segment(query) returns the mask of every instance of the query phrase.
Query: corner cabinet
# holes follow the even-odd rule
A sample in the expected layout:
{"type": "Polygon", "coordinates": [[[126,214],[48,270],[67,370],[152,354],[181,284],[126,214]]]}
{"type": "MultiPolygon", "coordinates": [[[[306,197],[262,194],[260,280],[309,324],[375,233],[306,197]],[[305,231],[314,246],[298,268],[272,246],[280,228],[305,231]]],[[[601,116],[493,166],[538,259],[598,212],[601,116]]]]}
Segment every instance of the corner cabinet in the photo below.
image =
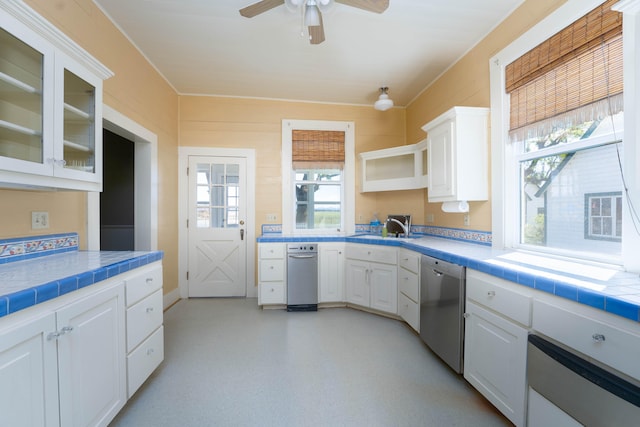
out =
{"type": "Polygon", "coordinates": [[[367,245],[349,245],[346,250],[345,276],[346,284],[346,301],[350,303],[388,313],[397,314],[397,273],[397,250],[393,248],[372,247],[367,245]]]}
{"type": "Polygon", "coordinates": [[[0,187],[31,187],[102,191],[102,81],[113,74],[53,26],[20,1],[10,0],[0,3],[0,49],[2,53],[0,61],[0,187]]]}
{"type": "Polygon", "coordinates": [[[455,107],[422,127],[427,134],[428,201],[432,202],[488,200],[488,108],[466,107],[455,107]]]}
{"type": "Polygon", "coordinates": [[[361,192],[404,190],[426,188],[428,179],[427,172],[427,141],[419,142],[421,143],[367,152],[360,153],[361,163],[361,192]]]}

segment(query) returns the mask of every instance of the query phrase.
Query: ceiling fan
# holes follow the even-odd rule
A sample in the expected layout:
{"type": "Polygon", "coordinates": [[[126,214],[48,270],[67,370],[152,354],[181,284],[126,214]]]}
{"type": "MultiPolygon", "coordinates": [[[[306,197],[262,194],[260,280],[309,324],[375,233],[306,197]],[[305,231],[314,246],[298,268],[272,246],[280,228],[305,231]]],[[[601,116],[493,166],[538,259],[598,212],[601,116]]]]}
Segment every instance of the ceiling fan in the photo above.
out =
{"type": "Polygon", "coordinates": [[[308,27],[309,36],[311,44],[321,44],[325,39],[322,17],[320,8],[326,8],[334,1],[349,6],[376,13],[382,13],[389,7],[389,0],[262,0],[239,10],[240,14],[245,17],[250,18],[254,17],[271,9],[286,3],[289,8],[299,8],[302,12],[304,25],[308,27]]]}

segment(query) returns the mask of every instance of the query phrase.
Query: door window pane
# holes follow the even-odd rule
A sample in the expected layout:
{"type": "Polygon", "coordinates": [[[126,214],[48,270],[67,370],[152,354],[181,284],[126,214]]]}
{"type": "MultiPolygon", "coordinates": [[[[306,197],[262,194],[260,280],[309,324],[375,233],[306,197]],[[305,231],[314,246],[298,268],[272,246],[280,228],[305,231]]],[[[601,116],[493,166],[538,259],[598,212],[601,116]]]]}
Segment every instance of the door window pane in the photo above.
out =
{"type": "Polygon", "coordinates": [[[197,227],[204,228],[235,228],[239,226],[239,199],[240,195],[239,184],[239,173],[240,169],[238,164],[231,164],[217,163],[211,164],[201,163],[197,165],[196,192],[198,218],[197,227]]]}

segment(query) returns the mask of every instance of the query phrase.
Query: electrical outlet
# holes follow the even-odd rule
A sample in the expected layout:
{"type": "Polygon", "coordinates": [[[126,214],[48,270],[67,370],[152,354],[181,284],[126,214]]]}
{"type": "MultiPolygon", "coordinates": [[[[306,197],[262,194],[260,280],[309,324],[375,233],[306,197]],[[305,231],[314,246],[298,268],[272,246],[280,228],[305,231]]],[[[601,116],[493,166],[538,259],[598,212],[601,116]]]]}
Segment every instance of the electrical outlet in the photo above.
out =
{"type": "Polygon", "coordinates": [[[464,216],[463,222],[465,226],[469,226],[470,224],[470,217],[468,213],[465,213],[464,216]]]}
{"type": "Polygon", "coordinates": [[[434,215],[432,214],[427,214],[426,218],[426,222],[429,223],[433,223],[434,221],[434,215]]]}
{"type": "Polygon", "coordinates": [[[267,221],[271,221],[272,222],[277,220],[277,215],[272,213],[266,215],[267,221]]]}
{"type": "Polygon", "coordinates": [[[32,212],[31,225],[31,229],[45,229],[49,228],[49,216],[48,212],[32,212]]]}

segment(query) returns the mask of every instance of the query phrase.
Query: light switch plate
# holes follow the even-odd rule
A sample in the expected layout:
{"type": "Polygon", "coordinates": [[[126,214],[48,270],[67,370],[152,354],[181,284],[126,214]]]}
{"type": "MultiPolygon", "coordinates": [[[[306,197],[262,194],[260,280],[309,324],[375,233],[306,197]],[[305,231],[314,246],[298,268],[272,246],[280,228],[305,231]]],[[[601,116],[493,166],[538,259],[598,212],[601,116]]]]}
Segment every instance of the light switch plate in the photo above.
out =
{"type": "Polygon", "coordinates": [[[35,210],[33,213],[32,211],[31,226],[32,229],[49,229],[49,216],[48,212],[44,211],[36,212],[35,210]]]}

